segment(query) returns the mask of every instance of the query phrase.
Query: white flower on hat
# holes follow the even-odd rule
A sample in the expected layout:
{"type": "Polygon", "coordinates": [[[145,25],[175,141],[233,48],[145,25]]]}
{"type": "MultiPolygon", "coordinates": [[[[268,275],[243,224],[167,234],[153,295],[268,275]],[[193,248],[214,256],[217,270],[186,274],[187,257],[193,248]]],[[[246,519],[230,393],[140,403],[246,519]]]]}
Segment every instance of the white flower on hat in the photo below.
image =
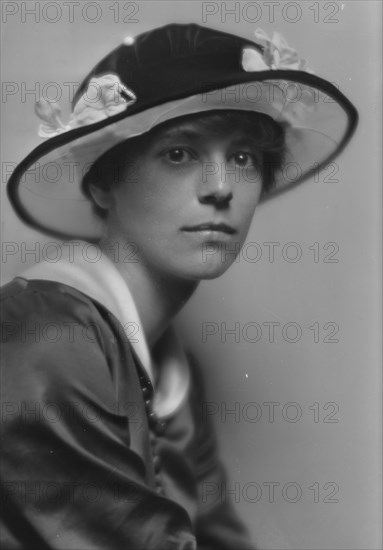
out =
{"type": "Polygon", "coordinates": [[[131,90],[121,83],[120,78],[115,74],[107,74],[100,77],[95,77],[90,80],[86,89],[76,104],[67,125],[63,124],[60,118],[61,112],[60,106],[54,102],[49,102],[42,98],[35,106],[35,112],[46,124],[40,125],[38,135],[43,138],[49,138],[75,128],[95,123],[120,113],[137,100],[136,95],[131,90]]]}
{"type": "Polygon", "coordinates": [[[244,48],[242,56],[242,65],[245,71],[277,70],[299,70],[308,72],[312,72],[306,65],[306,61],[299,58],[298,53],[293,48],[289,47],[283,36],[279,32],[274,32],[271,39],[263,29],[257,28],[254,33],[256,42],[260,44],[263,48],[263,55],[254,48],[244,48]]]}
{"type": "Polygon", "coordinates": [[[242,67],[245,71],[249,72],[256,71],[262,71],[269,70],[269,66],[265,62],[263,56],[259,51],[254,48],[244,48],[242,52],[242,67]]]}
{"type": "Polygon", "coordinates": [[[45,121],[45,124],[41,124],[39,128],[38,135],[43,138],[50,138],[71,129],[71,126],[63,124],[60,117],[61,113],[61,108],[57,102],[50,102],[43,98],[41,98],[35,105],[35,112],[39,118],[45,121]]]}
{"type": "MultiPolygon", "coordinates": [[[[310,73],[314,72],[307,67],[305,60],[299,58],[297,51],[290,47],[279,32],[274,32],[271,39],[263,29],[258,28],[254,33],[255,37],[255,41],[261,45],[263,49],[262,53],[255,48],[244,48],[242,52],[242,67],[246,72],[259,71],[282,70],[298,70],[310,73]]],[[[276,80],[268,80],[268,84],[273,84],[282,91],[285,101],[283,109],[283,118],[293,124],[295,124],[303,120],[308,111],[312,111],[316,109],[316,101],[314,89],[308,85],[301,83],[296,83],[278,79],[276,80]]]]}
{"type": "Polygon", "coordinates": [[[76,104],[72,115],[75,126],[81,126],[94,123],[117,114],[126,109],[127,105],[135,102],[136,98],[135,94],[125,86],[121,82],[118,76],[113,74],[108,74],[103,76],[91,79],[86,90],[76,104]]]}

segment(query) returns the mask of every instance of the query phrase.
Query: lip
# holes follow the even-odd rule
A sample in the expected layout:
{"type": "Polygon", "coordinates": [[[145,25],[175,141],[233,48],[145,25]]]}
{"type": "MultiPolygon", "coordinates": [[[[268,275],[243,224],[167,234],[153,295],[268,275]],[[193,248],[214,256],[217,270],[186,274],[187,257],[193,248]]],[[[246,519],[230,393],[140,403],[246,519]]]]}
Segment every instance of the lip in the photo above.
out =
{"type": "Polygon", "coordinates": [[[234,228],[224,223],[218,223],[208,222],[204,223],[194,226],[184,227],[180,228],[184,231],[193,232],[214,231],[229,234],[233,234],[237,232],[234,228]]]}

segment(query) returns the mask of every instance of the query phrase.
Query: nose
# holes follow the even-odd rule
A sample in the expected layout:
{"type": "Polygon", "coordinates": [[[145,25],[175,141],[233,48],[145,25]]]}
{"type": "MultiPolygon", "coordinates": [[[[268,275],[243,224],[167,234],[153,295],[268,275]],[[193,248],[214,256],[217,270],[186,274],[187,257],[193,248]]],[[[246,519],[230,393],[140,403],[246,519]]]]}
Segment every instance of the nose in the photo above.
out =
{"type": "Polygon", "coordinates": [[[228,205],[233,198],[233,186],[232,179],[225,169],[225,163],[217,161],[203,162],[201,180],[197,191],[199,201],[204,204],[228,205]]]}

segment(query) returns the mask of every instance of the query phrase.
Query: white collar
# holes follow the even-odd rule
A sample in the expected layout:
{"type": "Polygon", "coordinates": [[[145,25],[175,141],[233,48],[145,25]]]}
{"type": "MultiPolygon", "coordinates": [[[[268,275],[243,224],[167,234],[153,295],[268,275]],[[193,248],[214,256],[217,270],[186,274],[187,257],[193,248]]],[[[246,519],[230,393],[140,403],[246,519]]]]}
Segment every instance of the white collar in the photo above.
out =
{"type": "Polygon", "coordinates": [[[153,405],[154,410],[158,416],[166,416],[174,412],[181,404],[187,395],[190,379],[189,367],[184,351],[172,326],[167,329],[156,346],[157,353],[155,362],[151,356],[142,325],[134,300],[127,284],[114,264],[101,250],[98,246],[81,240],[65,242],[66,246],[60,247],[61,255],[57,262],[45,260],[26,269],[20,276],[27,279],[41,279],[59,282],[75,288],[104,305],[120,322],[134,350],[146,371],[155,389],[153,405]],[[157,368],[159,375],[155,385],[154,372],[157,368]],[[139,327],[138,332],[132,333],[131,326],[139,327]]]}

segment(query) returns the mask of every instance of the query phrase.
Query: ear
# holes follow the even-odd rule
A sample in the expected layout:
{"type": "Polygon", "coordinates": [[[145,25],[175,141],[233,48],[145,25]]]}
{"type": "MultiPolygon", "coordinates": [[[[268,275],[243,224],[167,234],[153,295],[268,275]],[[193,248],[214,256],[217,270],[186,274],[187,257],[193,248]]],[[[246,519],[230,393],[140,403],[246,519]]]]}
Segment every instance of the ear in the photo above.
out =
{"type": "Polygon", "coordinates": [[[114,204],[114,198],[112,194],[110,189],[103,189],[93,184],[89,184],[89,192],[97,205],[102,208],[108,210],[112,208],[114,204]]]}

